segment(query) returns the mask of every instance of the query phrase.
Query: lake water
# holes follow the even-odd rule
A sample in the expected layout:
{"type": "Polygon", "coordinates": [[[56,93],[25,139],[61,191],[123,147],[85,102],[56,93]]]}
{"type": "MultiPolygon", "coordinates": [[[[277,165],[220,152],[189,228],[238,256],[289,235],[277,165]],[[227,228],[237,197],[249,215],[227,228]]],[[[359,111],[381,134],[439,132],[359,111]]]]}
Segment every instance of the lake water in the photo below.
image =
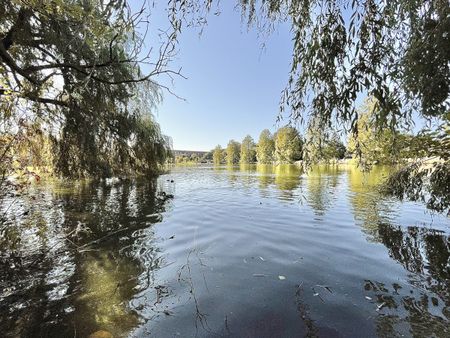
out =
{"type": "Polygon", "coordinates": [[[333,167],[316,167],[307,175],[294,166],[250,166],[236,167],[177,167],[156,179],[94,183],[81,182],[73,183],[51,182],[34,185],[27,197],[12,197],[0,207],[10,222],[1,230],[0,283],[0,337],[86,337],[95,332],[98,338],[107,331],[115,337],[339,337],[450,336],[450,219],[442,215],[430,214],[423,205],[381,197],[375,187],[388,174],[388,169],[379,167],[366,174],[351,166],[333,167]]]}

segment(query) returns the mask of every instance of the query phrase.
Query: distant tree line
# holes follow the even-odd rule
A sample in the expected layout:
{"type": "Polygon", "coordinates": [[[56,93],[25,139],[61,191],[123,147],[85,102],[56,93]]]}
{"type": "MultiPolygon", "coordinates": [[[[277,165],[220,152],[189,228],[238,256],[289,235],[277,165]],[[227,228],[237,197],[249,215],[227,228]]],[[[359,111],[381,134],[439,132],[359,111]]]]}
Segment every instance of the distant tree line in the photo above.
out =
{"type": "MultiPolygon", "coordinates": [[[[267,129],[263,130],[260,134],[257,144],[250,135],[245,136],[241,143],[234,140],[230,140],[226,148],[222,148],[219,144],[212,152],[213,156],[213,161],[216,165],[225,163],[229,165],[241,163],[259,163],[264,164],[279,163],[283,163],[287,164],[302,160],[304,152],[306,151],[304,138],[297,129],[291,126],[283,126],[273,134],[267,129]]],[[[345,146],[336,133],[329,137],[328,136],[324,142],[320,159],[326,161],[335,160],[344,158],[346,151],[345,146]]]]}
{"type": "Polygon", "coordinates": [[[340,133],[330,128],[309,128],[303,137],[296,128],[288,125],[281,127],[273,134],[266,128],[260,134],[257,142],[248,134],[240,143],[234,140],[229,141],[225,149],[219,145],[208,154],[215,164],[259,163],[263,164],[282,163],[293,163],[297,161],[314,162],[331,162],[346,158],[356,158],[359,164],[365,165],[378,164],[393,164],[414,158],[427,156],[429,147],[433,145],[433,139],[428,135],[419,134],[415,135],[401,131],[386,129],[381,130],[377,128],[375,111],[376,99],[368,98],[364,104],[358,109],[359,118],[357,120],[358,133],[350,133],[345,146],[340,133]]]}

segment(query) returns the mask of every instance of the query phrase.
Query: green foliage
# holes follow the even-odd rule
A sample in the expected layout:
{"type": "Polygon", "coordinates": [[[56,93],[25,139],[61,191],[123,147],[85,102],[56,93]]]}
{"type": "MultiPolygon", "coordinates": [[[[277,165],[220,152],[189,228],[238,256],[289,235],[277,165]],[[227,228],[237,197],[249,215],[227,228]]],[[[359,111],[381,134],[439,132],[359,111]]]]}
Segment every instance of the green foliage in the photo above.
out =
{"type": "Polygon", "coordinates": [[[406,146],[402,153],[413,161],[413,162],[400,167],[394,174],[389,177],[382,189],[387,193],[393,195],[401,199],[405,198],[426,203],[427,207],[433,210],[446,213],[450,216],[450,113],[447,113],[441,125],[434,131],[425,131],[420,135],[413,137],[407,135],[405,141],[406,146]]]}
{"type": "Polygon", "coordinates": [[[55,148],[54,167],[61,176],[104,176],[128,173],[146,173],[156,170],[165,160],[170,151],[169,144],[151,115],[151,110],[161,99],[160,87],[152,80],[155,76],[168,72],[167,63],[173,50],[174,34],[169,36],[160,55],[142,56],[143,38],[139,33],[141,26],[146,24],[145,12],[133,14],[125,0],[84,0],[64,1],[36,0],[28,1],[17,0],[0,2],[0,102],[3,118],[7,119],[12,129],[7,131],[14,133],[19,126],[13,124],[26,108],[28,124],[39,120],[43,132],[52,140],[55,148]],[[156,66],[144,75],[140,68],[140,62],[156,66]],[[5,111],[5,105],[10,103],[14,108],[5,111]]]}
{"type": "Polygon", "coordinates": [[[410,200],[424,202],[430,209],[450,215],[450,166],[449,162],[437,163],[430,163],[419,161],[402,167],[392,175],[388,179],[383,185],[383,191],[400,199],[406,198],[410,200]]]}
{"type": "Polygon", "coordinates": [[[307,130],[305,143],[303,146],[303,161],[308,165],[320,162],[328,162],[343,159],[346,153],[346,148],[343,142],[341,141],[339,133],[329,128],[323,128],[313,120],[310,124],[307,130]]]}
{"type": "Polygon", "coordinates": [[[371,164],[375,163],[390,164],[396,163],[404,158],[415,157],[419,155],[425,155],[422,148],[427,137],[417,137],[394,130],[377,128],[375,113],[376,100],[370,99],[365,102],[363,107],[358,111],[359,115],[354,132],[350,136],[348,144],[348,150],[364,164],[371,164]]]}
{"type": "Polygon", "coordinates": [[[217,145],[213,151],[213,162],[215,165],[219,165],[219,164],[223,163],[224,158],[223,155],[223,151],[220,145],[217,145]]]}
{"type": "Polygon", "coordinates": [[[343,159],[345,156],[346,152],[346,148],[342,141],[340,140],[339,135],[335,133],[330,139],[326,140],[323,150],[322,158],[326,161],[339,159],[343,159]]]}
{"type": "Polygon", "coordinates": [[[266,129],[261,132],[257,146],[257,159],[258,163],[265,164],[269,164],[273,162],[274,158],[275,147],[275,143],[273,137],[268,129],[266,129]]]}
{"type": "Polygon", "coordinates": [[[231,165],[239,163],[240,159],[240,152],[241,146],[238,141],[230,140],[227,146],[226,151],[226,164],[231,165]]]}
{"type": "Polygon", "coordinates": [[[293,162],[301,159],[301,157],[303,142],[298,130],[290,126],[286,126],[281,128],[276,132],[274,136],[275,142],[275,159],[280,163],[293,163],[293,162]]]}
{"type": "Polygon", "coordinates": [[[254,163],[256,160],[256,152],[255,148],[256,146],[253,139],[250,135],[247,135],[243,140],[241,145],[240,154],[240,162],[243,163],[254,163]]]}
{"type": "Polygon", "coordinates": [[[214,151],[211,151],[207,152],[207,153],[203,155],[201,160],[205,162],[209,161],[213,161],[213,155],[214,151]]]}

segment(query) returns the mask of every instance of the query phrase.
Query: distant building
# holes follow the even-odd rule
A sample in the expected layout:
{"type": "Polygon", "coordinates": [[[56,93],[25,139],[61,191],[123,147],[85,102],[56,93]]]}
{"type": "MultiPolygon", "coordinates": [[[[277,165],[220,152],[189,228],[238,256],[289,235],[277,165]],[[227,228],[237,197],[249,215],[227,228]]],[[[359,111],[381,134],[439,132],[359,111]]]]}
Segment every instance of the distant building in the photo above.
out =
{"type": "Polygon", "coordinates": [[[207,151],[199,151],[181,150],[173,150],[174,156],[177,157],[183,157],[181,156],[188,157],[196,157],[200,158],[204,156],[204,155],[208,153],[207,151]]]}

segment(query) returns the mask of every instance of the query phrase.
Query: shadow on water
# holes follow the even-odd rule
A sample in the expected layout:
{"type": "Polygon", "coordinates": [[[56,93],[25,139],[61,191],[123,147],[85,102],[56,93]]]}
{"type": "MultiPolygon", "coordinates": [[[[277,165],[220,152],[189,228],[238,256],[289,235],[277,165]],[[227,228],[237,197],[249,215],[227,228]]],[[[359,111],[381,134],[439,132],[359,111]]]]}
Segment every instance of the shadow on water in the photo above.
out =
{"type": "Polygon", "coordinates": [[[12,209],[11,221],[8,225],[9,236],[3,236],[1,266],[0,311],[2,315],[0,330],[4,336],[17,337],[86,337],[97,330],[105,330],[117,337],[125,336],[142,321],[137,311],[127,305],[139,289],[139,285],[150,283],[151,273],[159,267],[158,249],[154,240],[152,225],[162,219],[160,213],[165,210],[167,203],[166,195],[158,193],[157,180],[144,182],[135,181],[123,182],[63,184],[59,183],[35,189],[12,209]],[[11,241],[11,236],[16,236],[20,241],[11,241]],[[23,211],[28,205],[29,209],[24,217],[23,211]]]}

